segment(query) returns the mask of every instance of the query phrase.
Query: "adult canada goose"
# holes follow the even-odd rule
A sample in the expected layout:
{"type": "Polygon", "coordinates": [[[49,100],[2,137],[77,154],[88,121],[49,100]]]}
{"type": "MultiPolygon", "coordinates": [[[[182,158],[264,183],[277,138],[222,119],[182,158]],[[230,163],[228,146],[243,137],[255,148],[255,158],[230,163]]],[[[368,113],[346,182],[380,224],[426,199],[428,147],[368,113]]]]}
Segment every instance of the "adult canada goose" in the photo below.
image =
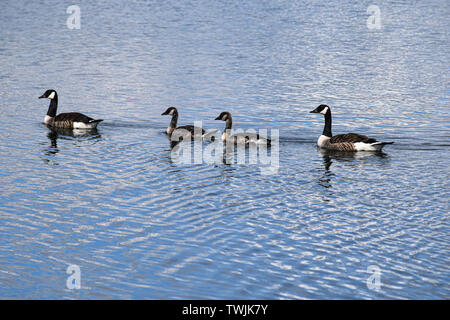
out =
{"type": "Polygon", "coordinates": [[[352,133],[344,134],[333,136],[332,133],[332,120],[330,107],[326,105],[322,104],[309,113],[319,113],[324,115],[325,119],[325,126],[322,135],[318,138],[317,144],[319,147],[331,150],[344,151],[380,151],[387,144],[393,144],[393,142],[380,142],[373,138],[370,138],[364,135],[352,133]]]}
{"type": "Polygon", "coordinates": [[[203,128],[197,127],[191,125],[179,126],[177,127],[178,116],[178,112],[176,108],[174,107],[169,107],[166,111],[161,114],[162,115],[171,115],[172,117],[171,121],[166,131],[166,132],[170,137],[174,132],[176,130],[185,130],[190,134],[191,138],[191,139],[196,138],[200,138],[205,134],[205,130],[203,128]]]}
{"type": "Polygon", "coordinates": [[[96,128],[99,122],[104,121],[100,119],[96,120],[80,113],[73,112],[69,113],[61,113],[56,115],[58,104],[58,96],[56,90],[48,89],[43,95],[38,98],[40,99],[45,98],[50,99],[50,103],[47,114],[44,119],[44,123],[52,127],[59,128],[82,129],[92,129],[96,128]]]}
{"type": "Polygon", "coordinates": [[[232,134],[231,130],[232,128],[232,117],[230,112],[223,112],[214,120],[220,120],[225,121],[225,130],[222,135],[222,139],[223,143],[230,141],[236,144],[251,144],[249,143],[265,144],[270,147],[271,143],[271,140],[261,136],[256,133],[242,133],[232,134]]]}

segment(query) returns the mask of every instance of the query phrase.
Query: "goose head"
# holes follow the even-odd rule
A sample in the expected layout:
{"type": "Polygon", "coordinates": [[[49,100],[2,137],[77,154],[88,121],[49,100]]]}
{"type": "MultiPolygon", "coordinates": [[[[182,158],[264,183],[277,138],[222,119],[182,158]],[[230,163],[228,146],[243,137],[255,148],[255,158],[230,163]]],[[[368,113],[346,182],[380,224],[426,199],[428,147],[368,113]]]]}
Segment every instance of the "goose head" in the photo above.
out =
{"type": "Polygon", "coordinates": [[[315,109],[309,112],[312,113],[319,113],[324,115],[328,113],[329,111],[330,113],[330,109],[329,106],[325,105],[326,104],[322,104],[320,105],[315,109]]]}
{"type": "Polygon", "coordinates": [[[48,89],[50,90],[46,90],[44,94],[39,97],[39,99],[46,98],[51,100],[55,98],[57,95],[56,91],[52,89],[48,89]]]}
{"type": "Polygon", "coordinates": [[[231,114],[228,112],[223,112],[216,118],[214,119],[216,120],[220,120],[222,121],[231,120],[231,114]]]}
{"type": "Polygon", "coordinates": [[[169,107],[166,111],[161,114],[162,115],[170,115],[172,116],[178,114],[177,109],[174,107],[169,107]]]}

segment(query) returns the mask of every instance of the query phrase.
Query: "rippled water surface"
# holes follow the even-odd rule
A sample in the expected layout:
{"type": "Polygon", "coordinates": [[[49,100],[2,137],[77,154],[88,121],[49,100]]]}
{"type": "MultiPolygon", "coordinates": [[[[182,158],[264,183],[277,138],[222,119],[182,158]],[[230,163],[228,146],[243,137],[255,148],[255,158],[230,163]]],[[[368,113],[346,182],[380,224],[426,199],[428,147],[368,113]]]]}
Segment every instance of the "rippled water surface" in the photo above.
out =
{"type": "Polygon", "coordinates": [[[6,1],[0,12],[0,298],[50,299],[132,298],[143,299],[210,298],[217,299],[335,299],[450,298],[449,219],[449,179],[450,129],[449,120],[450,6],[448,0],[380,2],[381,30],[367,28],[369,2],[339,1],[113,1],[81,1],[81,30],[66,27],[68,3],[57,1],[6,1]],[[218,163],[186,164],[171,156],[170,144],[164,133],[170,119],[160,115],[169,105],[178,107],[181,125],[203,120],[204,128],[223,130],[224,123],[212,120],[225,110],[232,112],[235,128],[279,130],[279,172],[265,176],[258,166],[218,163]],[[394,144],[385,147],[383,154],[350,154],[324,153],[314,145],[323,128],[323,116],[307,113],[323,102],[333,109],[333,133],[360,132],[394,144]],[[88,134],[53,132],[42,124],[49,103],[36,98],[51,87],[59,93],[59,112],[79,111],[104,120],[97,131],[88,134]],[[78,265],[81,271],[81,290],[66,287],[68,265],[78,265]],[[379,276],[379,291],[369,285],[379,276]]]}

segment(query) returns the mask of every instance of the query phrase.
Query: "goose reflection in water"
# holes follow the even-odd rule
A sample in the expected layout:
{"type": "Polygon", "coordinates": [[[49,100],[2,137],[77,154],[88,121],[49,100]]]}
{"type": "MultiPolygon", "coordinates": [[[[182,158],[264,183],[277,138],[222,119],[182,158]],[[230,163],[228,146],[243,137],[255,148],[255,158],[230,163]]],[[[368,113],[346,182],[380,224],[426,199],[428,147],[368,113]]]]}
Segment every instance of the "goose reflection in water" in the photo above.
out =
{"type": "Polygon", "coordinates": [[[322,174],[318,179],[318,185],[326,189],[332,188],[332,179],[335,174],[331,171],[331,165],[335,162],[347,162],[351,166],[357,167],[361,165],[361,162],[358,160],[367,159],[373,159],[379,164],[384,165],[389,158],[388,154],[381,152],[351,152],[328,150],[322,148],[318,148],[318,153],[323,159],[324,172],[322,174]]]}
{"type": "MultiPolygon", "coordinates": [[[[170,164],[196,164],[205,163],[214,164],[216,167],[220,163],[227,166],[230,166],[237,163],[238,159],[238,152],[246,152],[245,159],[250,161],[250,155],[248,149],[240,150],[232,144],[223,144],[217,136],[212,135],[206,139],[192,141],[188,139],[173,141],[169,138],[170,144],[170,152],[168,156],[170,164]]],[[[253,156],[252,161],[258,161],[253,156]]]]}
{"type": "Polygon", "coordinates": [[[48,164],[51,165],[57,165],[59,164],[55,159],[56,154],[60,151],[59,150],[57,146],[57,135],[58,134],[53,131],[47,132],[47,136],[50,141],[50,146],[47,147],[43,149],[44,157],[42,157],[43,161],[48,164]]]}
{"type": "Polygon", "coordinates": [[[47,127],[51,130],[47,133],[47,137],[50,141],[50,146],[43,149],[44,156],[43,161],[51,165],[57,165],[59,164],[56,160],[55,156],[59,153],[58,144],[58,139],[67,140],[74,140],[70,138],[86,138],[89,140],[93,139],[97,139],[101,137],[97,129],[88,129],[90,130],[82,129],[75,129],[53,128],[47,127]]]}
{"type": "Polygon", "coordinates": [[[206,142],[210,142],[219,141],[220,136],[220,132],[217,130],[210,130],[200,137],[192,137],[191,132],[187,130],[179,130],[173,135],[167,135],[167,138],[170,143],[170,148],[173,149],[178,146],[182,143],[185,142],[185,143],[190,142],[194,143],[195,140],[198,143],[200,141],[206,142]]]}

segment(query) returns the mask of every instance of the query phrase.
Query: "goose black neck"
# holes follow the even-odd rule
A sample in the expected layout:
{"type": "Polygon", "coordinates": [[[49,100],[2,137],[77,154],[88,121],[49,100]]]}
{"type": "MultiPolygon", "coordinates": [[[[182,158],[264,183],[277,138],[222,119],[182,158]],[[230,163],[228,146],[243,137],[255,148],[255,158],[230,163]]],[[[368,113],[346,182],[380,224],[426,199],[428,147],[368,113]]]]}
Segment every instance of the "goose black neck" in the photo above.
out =
{"type": "Polygon", "coordinates": [[[54,98],[50,100],[50,104],[48,110],[47,115],[51,117],[55,117],[56,115],[58,103],[58,98],[56,92],[54,98]]]}
{"type": "Polygon", "coordinates": [[[175,113],[172,116],[171,122],[170,123],[170,127],[175,128],[176,128],[177,124],[178,117],[178,113],[177,112],[173,112],[175,113]]]}
{"type": "Polygon", "coordinates": [[[329,109],[325,114],[325,124],[324,129],[322,134],[325,136],[330,137],[332,137],[332,123],[331,112],[329,109]]]}

